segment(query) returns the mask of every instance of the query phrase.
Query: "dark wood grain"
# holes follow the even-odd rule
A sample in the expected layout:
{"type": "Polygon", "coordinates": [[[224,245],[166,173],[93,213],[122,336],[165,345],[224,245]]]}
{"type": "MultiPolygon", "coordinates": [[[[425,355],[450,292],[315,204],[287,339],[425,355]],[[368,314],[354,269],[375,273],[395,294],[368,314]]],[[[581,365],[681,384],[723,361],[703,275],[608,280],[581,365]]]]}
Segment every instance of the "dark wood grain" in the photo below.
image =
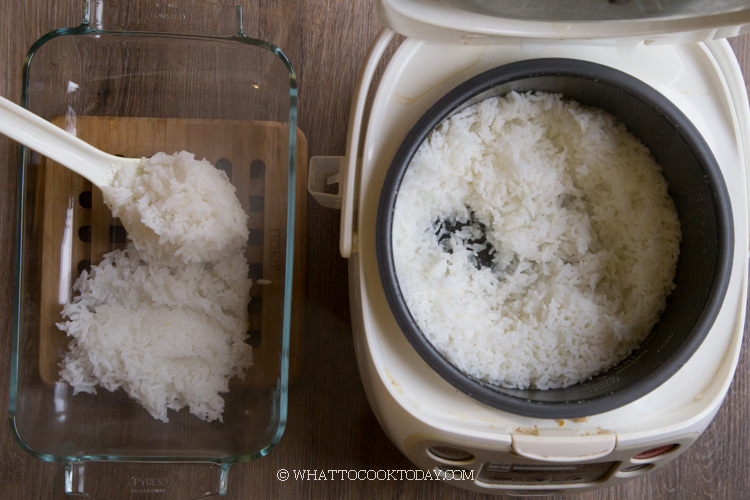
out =
{"type": "MultiPolygon", "coordinates": [[[[231,469],[228,498],[322,499],[357,498],[400,499],[433,498],[462,499],[491,498],[458,490],[446,484],[414,481],[277,481],[278,469],[408,469],[413,467],[386,437],[368,406],[356,367],[350,325],[346,263],[338,254],[339,213],[308,200],[306,221],[308,236],[305,252],[307,264],[304,354],[305,362],[300,376],[290,389],[288,430],[278,446],[265,459],[235,466],[231,469]]],[[[379,29],[370,0],[306,0],[295,2],[235,0],[245,8],[249,34],[270,40],[283,48],[293,62],[300,80],[300,126],[309,139],[309,156],[344,154],[347,121],[355,78],[367,48],[379,29]]],[[[736,377],[721,410],[704,435],[687,452],[663,468],[618,487],[580,495],[581,499],[741,499],[750,496],[750,365],[746,338],[736,377]]],[[[50,29],[78,25],[82,9],[79,0],[0,1],[0,60],[2,64],[0,94],[16,102],[20,102],[22,62],[27,48],[50,29]]],[[[7,414],[14,271],[14,242],[16,223],[17,145],[0,136],[0,360],[0,414],[7,414]]],[[[64,499],[62,464],[42,462],[25,453],[15,442],[7,423],[0,431],[0,499],[64,499]]],[[[750,35],[731,40],[743,68],[750,74],[750,35]]]]}

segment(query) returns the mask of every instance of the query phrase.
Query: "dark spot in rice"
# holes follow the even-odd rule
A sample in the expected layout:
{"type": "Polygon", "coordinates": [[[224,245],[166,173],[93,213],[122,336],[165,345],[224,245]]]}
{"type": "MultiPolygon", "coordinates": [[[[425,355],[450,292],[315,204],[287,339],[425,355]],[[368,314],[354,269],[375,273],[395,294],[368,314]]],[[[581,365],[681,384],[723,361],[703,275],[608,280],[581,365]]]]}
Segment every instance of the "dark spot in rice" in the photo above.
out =
{"type": "Polygon", "coordinates": [[[590,213],[589,202],[587,197],[568,193],[559,194],[558,201],[559,207],[571,211],[582,213],[590,213]]]}
{"type": "Polygon", "coordinates": [[[562,208],[571,208],[575,203],[578,198],[574,195],[568,193],[564,193],[559,196],[559,206],[562,208]]]}
{"type": "Polygon", "coordinates": [[[467,226],[474,235],[466,238],[461,237],[461,245],[468,248],[472,247],[476,249],[470,256],[470,261],[473,266],[479,270],[493,267],[494,255],[497,251],[494,247],[487,239],[487,226],[478,219],[474,211],[471,211],[467,220],[463,220],[456,216],[440,217],[435,220],[433,224],[433,229],[434,233],[437,237],[438,243],[445,252],[450,254],[454,253],[451,247],[451,235],[462,232],[467,226]]]}

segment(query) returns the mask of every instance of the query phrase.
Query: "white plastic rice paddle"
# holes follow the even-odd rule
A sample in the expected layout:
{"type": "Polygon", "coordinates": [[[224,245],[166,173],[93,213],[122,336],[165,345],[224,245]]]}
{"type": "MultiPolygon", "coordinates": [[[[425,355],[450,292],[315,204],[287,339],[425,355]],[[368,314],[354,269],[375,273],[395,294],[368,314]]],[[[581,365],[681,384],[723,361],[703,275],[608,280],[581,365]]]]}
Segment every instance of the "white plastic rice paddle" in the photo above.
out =
{"type": "Polygon", "coordinates": [[[48,121],[9,101],[0,97],[0,132],[21,143],[85,178],[102,191],[103,199],[113,216],[119,219],[142,258],[176,264],[194,262],[215,262],[241,251],[248,239],[247,216],[228,177],[221,173],[206,160],[195,160],[194,154],[184,151],[170,155],[159,153],[148,159],[124,158],[108,154],[75,137],[48,121]]]}
{"type": "Polygon", "coordinates": [[[1,133],[81,175],[100,188],[110,183],[119,169],[127,164],[140,163],[141,159],[117,157],[104,152],[79,139],[48,121],[18,105],[0,96],[0,133],[1,133]]]}

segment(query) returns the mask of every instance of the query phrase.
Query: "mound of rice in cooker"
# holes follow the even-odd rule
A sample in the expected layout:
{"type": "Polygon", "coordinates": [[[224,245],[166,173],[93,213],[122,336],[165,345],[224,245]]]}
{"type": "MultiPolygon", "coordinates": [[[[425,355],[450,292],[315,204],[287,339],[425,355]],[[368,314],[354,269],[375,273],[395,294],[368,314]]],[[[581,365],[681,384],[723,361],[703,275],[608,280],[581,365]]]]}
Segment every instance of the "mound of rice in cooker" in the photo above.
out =
{"type": "Polygon", "coordinates": [[[244,378],[244,372],[252,363],[252,347],[247,343],[249,290],[251,286],[244,250],[248,237],[247,218],[226,175],[206,161],[196,161],[190,153],[181,152],[174,155],[157,154],[149,160],[144,159],[141,172],[126,171],[115,177],[114,186],[102,188],[107,201],[115,200],[112,207],[127,223],[130,241],[126,249],[107,253],[101,262],[84,271],[74,285],[75,296],[63,306],[62,314],[66,321],[57,324],[71,339],[60,372],[61,379],[72,386],[74,394],[83,392],[96,394],[97,385],[113,392],[121,388],[157,419],[168,422],[167,409],[179,410],[187,406],[192,414],[205,421],[222,420],[224,401],[220,394],[229,391],[229,380],[234,377],[244,378]]]}
{"type": "Polygon", "coordinates": [[[406,171],[396,200],[392,230],[396,274],[405,300],[414,319],[426,337],[447,360],[469,376],[496,385],[512,388],[554,389],[573,385],[609,368],[629,355],[649,333],[664,309],[673,285],[681,235],[678,217],[661,170],[646,147],[609,114],[547,93],[511,93],[504,97],[487,99],[451,115],[426,138],[406,171]]]}

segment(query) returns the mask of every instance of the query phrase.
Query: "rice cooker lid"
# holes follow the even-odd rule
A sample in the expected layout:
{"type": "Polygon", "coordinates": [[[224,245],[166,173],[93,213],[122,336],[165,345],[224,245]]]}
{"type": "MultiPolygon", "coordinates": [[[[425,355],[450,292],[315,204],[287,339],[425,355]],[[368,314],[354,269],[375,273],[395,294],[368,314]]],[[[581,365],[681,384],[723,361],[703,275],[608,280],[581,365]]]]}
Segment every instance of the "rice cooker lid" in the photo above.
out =
{"type": "Polygon", "coordinates": [[[377,14],[383,23],[399,34],[428,41],[489,43],[531,39],[552,40],[632,39],[654,43],[691,42],[730,37],[750,33],[750,6],[746,0],[376,0],[377,14]]]}

